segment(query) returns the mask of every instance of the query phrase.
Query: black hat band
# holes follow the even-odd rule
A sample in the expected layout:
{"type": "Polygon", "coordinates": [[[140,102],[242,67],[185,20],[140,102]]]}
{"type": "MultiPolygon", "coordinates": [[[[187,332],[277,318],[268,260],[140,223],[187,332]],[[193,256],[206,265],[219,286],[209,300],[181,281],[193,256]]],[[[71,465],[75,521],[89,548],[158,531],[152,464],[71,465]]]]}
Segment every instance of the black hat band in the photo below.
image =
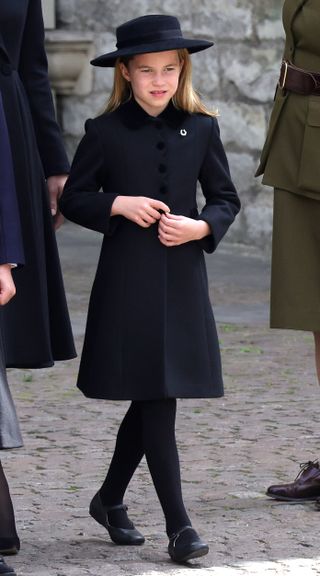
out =
{"type": "Polygon", "coordinates": [[[136,46],[147,43],[154,43],[163,40],[177,40],[178,38],[182,38],[182,34],[180,29],[174,29],[170,30],[164,30],[151,33],[141,34],[140,32],[139,37],[127,39],[122,41],[118,41],[116,45],[118,49],[124,49],[129,47],[136,46]]]}

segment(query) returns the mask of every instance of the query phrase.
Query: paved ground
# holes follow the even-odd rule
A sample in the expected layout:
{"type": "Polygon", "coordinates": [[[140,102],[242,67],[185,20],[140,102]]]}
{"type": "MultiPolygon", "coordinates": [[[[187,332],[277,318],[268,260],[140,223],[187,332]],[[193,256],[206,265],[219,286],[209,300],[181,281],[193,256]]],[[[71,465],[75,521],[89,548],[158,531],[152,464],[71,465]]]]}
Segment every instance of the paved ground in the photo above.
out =
{"type": "MultiPolygon", "coordinates": [[[[320,516],[311,503],[294,505],[277,503],[264,497],[265,488],[276,480],[283,481],[296,475],[299,463],[317,457],[319,442],[319,395],[314,372],[312,339],[310,335],[291,331],[270,331],[267,325],[269,268],[268,261],[243,248],[223,246],[209,261],[209,281],[220,335],[225,377],[226,396],[218,400],[180,400],[177,430],[181,456],[184,495],[194,524],[210,545],[210,554],[191,568],[175,566],[168,560],[163,520],[145,463],[139,469],[127,495],[131,516],[146,537],[145,546],[137,548],[116,547],[87,513],[88,504],[104,475],[112,449],[117,428],[126,409],[125,403],[86,400],[74,387],[79,360],[59,364],[51,370],[28,371],[10,370],[10,379],[21,419],[25,442],[25,448],[4,454],[4,463],[10,479],[22,544],[21,554],[11,560],[20,576],[184,576],[301,575],[306,576],[320,574],[319,528],[320,516]]],[[[86,308],[100,240],[96,235],[67,224],[59,235],[66,286],[78,350],[81,350],[86,308]]]]}

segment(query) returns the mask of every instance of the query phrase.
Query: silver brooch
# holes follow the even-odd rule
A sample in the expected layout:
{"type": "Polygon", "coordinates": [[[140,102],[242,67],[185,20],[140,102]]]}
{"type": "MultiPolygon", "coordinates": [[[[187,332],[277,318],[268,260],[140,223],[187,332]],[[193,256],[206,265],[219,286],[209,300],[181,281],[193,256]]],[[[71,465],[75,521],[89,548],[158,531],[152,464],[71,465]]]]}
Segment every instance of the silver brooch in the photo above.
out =
{"type": "Polygon", "coordinates": [[[187,131],[185,129],[181,129],[180,131],[180,135],[182,136],[186,136],[187,135],[187,131]]]}

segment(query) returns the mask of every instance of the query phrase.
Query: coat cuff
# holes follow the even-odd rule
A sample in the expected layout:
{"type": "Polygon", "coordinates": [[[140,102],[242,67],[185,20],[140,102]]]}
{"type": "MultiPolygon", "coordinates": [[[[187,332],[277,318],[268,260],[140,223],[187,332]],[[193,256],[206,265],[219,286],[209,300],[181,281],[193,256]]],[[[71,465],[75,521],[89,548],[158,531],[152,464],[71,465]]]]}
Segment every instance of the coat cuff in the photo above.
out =
{"type": "Polygon", "coordinates": [[[217,243],[215,240],[214,235],[212,230],[212,226],[210,220],[205,218],[202,214],[198,216],[197,220],[201,220],[206,222],[209,226],[211,231],[211,233],[198,241],[198,242],[200,246],[205,252],[209,253],[213,253],[216,249],[217,243]]]}

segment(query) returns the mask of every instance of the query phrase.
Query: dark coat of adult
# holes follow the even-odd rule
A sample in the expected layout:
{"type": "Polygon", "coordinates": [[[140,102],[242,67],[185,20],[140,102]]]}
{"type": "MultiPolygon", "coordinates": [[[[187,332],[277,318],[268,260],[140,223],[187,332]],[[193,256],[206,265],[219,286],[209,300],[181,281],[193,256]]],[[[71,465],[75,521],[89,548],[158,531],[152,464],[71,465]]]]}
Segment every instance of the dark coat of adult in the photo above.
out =
{"type": "Polygon", "coordinates": [[[54,175],[63,174],[69,172],[69,164],[62,144],[61,135],[56,121],[48,78],[46,57],[44,47],[44,31],[41,7],[41,0],[0,0],[0,87],[11,146],[25,260],[25,266],[15,271],[14,279],[17,290],[15,298],[1,310],[1,327],[5,345],[6,365],[17,367],[42,367],[52,365],[54,361],[74,357],[75,353],[63,285],[45,178],[54,175]]]}
{"type": "MultiPolygon", "coordinates": [[[[1,91],[0,93],[0,208],[0,265],[14,263],[21,266],[24,262],[24,252],[22,240],[19,206],[17,201],[11,149],[6,121],[4,112],[1,91]]],[[[22,445],[22,439],[18,421],[14,405],[6,377],[6,373],[4,361],[4,350],[1,329],[0,330],[0,450],[10,448],[18,447],[22,445]]]]}
{"type": "Polygon", "coordinates": [[[78,148],[67,184],[61,200],[61,210],[68,219],[105,235],[90,301],[85,339],[78,381],[79,388],[89,397],[136,400],[157,399],[169,397],[217,397],[223,394],[219,346],[209,297],[203,250],[213,252],[237,214],[240,204],[230,177],[227,161],[219,136],[217,120],[205,115],[190,115],[178,110],[171,104],[156,118],[150,116],[132,99],[110,114],[104,114],[86,124],[87,131],[78,148]],[[156,224],[146,229],[121,216],[109,216],[116,195],[145,196],[165,201],[173,213],[197,219],[196,187],[199,179],[207,203],[199,216],[211,226],[212,234],[204,239],[169,248],[160,243],[156,224]]]}
{"type": "MultiPolygon", "coordinates": [[[[319,136],[320,120],[320,97],[316,95],[305,96],[286,91],[278,87],[269,125],[267,137],[262,153],[257,175],[264,174],[263,183],[274,187],[316,199],[320,199],[320,140],[319,136]]],[[[283,22],[286,35],[284,54],[284,59],[303,69],[320,73],[320,11],[319,0],[285,0],[283,8],[283,22]]]]}
{"type": "Polygon", "coordinates": [[[22,238],[19,208],[16,193],[12,156],[6,120],[4,112],[1,91],[0,93],[0,194],[0,264],[15,264],[20,265],[24,263],[24,254],[22,238]]]}

